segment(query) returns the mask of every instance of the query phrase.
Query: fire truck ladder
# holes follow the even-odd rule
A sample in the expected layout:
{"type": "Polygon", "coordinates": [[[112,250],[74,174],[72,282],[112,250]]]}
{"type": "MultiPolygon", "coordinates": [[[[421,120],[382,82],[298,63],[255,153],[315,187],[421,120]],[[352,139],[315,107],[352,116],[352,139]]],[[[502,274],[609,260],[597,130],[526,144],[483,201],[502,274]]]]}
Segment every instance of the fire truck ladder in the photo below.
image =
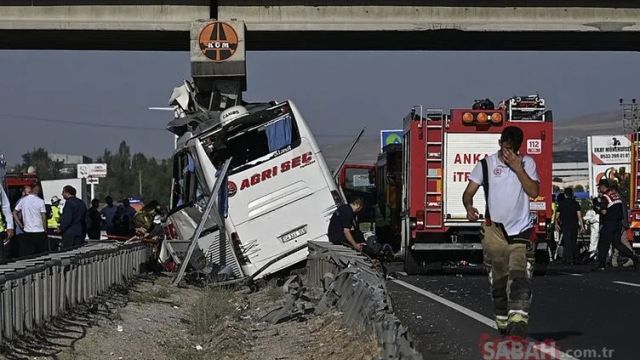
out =
{"type": "Polygon", "coordinates": [[[445,115],[442,109],[426,109],[426,120],[425,163],[426,172],[424,210],[425,208],[425,228],[442,228],[444,224],[443,203],[443,172],[444,164],[443,143],[444,139],[445,115]]]}

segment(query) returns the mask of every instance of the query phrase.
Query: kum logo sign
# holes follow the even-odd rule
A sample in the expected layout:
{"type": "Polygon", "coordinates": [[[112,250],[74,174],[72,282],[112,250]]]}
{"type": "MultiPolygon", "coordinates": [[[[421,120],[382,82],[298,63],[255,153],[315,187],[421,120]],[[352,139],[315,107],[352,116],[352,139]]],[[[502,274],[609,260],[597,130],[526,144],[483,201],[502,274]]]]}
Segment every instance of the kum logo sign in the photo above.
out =
{"type": "Polygon", "coordinates": [[[230,24],[222,22],[213,22],[206,25],[201,31],[199,35],[199,46],[203,54],[208,58],[216,62],[223,62],[233,56],[237,49],[239,40],[236,32],[230,24]]]}
{"type": "MultiPolygon", "coordinates": [[[[252,187],[293,169],[306,166],[314,162],[311,151],[298,156],[283,162],[277,166],[274,166],[254,174],[247,178],[243,179],[240,183],[239,191],[252,187]]],[[[230,197],[236,194],[238,190],[236,183],[230,180],[227,185],[229,190],[229,195],[230,197]]]]}

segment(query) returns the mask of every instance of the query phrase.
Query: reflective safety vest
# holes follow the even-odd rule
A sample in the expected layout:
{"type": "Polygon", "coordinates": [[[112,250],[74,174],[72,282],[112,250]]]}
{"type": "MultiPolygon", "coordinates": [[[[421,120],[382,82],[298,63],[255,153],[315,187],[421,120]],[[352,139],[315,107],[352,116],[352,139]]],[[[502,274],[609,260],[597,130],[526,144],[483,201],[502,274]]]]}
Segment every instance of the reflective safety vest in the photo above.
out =
{"type": "Polygon", "coordinates": [[[56,229],[59,227],[60,219],[61,214],[60,209],[58,206],[51,206],[51,217],[52,218],[48,219],[47,226],[50,229],[56,229]]]}

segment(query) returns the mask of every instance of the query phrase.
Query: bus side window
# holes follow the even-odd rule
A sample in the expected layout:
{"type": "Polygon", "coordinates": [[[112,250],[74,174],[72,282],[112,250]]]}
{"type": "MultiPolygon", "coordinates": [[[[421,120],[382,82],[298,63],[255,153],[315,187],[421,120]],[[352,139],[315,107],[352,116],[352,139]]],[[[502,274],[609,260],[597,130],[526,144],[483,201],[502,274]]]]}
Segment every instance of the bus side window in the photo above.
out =
{"type": "Polygon", "coordinates": [[[197,186],[197,176],[195,170],[195,163],[188,152],[183,152],[176,155],[174,161],[174,206],[177,207],[196,200],[197,186]]]}

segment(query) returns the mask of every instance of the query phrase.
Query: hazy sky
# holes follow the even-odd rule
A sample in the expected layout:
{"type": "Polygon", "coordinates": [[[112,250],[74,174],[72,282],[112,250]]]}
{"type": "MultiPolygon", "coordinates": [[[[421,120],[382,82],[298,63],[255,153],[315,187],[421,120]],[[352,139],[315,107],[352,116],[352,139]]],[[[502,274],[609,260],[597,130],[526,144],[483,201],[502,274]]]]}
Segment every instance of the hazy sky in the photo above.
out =
{"type": "MultiPolygon", "coordinates": [[[[477,98],[489,97],[496,102],[507,97],[538,92],[545,98],[557,121],[583,114],[618,110],[618,98],[640,97],[640,53],[550,52],[249,52],[248,57],[248,91],[244,98],[250,101],[293,99],[322,143],[346,142],[363,126],[367,126],[367,137],[378,137],[378,130],[400,127],[402,118],[415,103],[434,108],[467,107],[477,98]]],[[[75,51],[0,51],[0,153],[6,154],[9,162],[18,162],[21,154],[41,146],[52,152],[98,156],[105,148],[116,149],[120,140],[127,140],[133,151],[161,157],[170,156],[173,144],[172,137],[164,128],[172,113],[146,110],[150,106],[165,106],[173,88],[189,77],[189,58],[187,52],[97,52],[75,51]],[[89,122],[92,126],[78,125],[89,122]]],[[[613,124],[612,131],[619,131],[613,124]]]]}

